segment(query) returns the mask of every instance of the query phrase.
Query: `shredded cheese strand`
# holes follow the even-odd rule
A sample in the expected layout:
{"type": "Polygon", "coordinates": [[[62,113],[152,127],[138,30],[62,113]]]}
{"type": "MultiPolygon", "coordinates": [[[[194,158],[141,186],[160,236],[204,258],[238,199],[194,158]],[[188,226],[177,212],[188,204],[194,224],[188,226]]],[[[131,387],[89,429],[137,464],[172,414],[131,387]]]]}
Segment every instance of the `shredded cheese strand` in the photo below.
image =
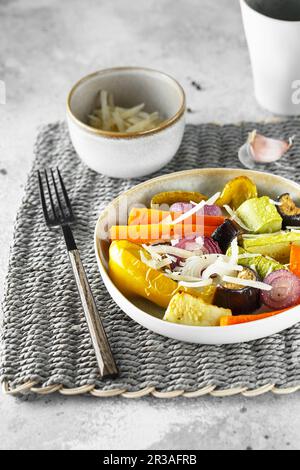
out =
{"type": "Polygon", "coordinates": [[[231,254],[230,258],[229,263],[233,265],[237,264],[239,253],[239,249],[238,244],[237,237],[232,241],[231,246],[231,254]]]}
{"type": "Polygon", "coordinates": [[[180,257],[181,258],[189,258],[195,255],[194,254],[194,253],[190,251],[175,247],[176,246],[167,245],[163,245],[149,246],[143,245],[144,248],[151,254],[168,254],[180,257]]]}
{"type": "Polygon", "coordinates": [[[151,246],[149,246],[145,244],[142,245],[142,246],[152,257],[153,258],[157,260],[162,260],[162,256],[160,254],[153,251],[153,247],[151,246]]]}
{"type": "Polygon", "coordinates": [[[227,205],[223,205],[224,209],[228,212],[232,219],[233,220],[242,228],[245,230],[249,231],[249,229],[241,220],[232,209],[227,205]]]}
{"type": "Polygon", "coordinates": [[[186,276],[179,272],[171,272],[170,270],[166,270],[165,273],[166,276],[174,280],[178,281],[197,282],[202,280],[201,278],[197,277],[190,276],[186,276]]]}
{"type": "Polygon", "coordinates": [[[211,279],[207,279],[209,280],[203,280],[196,282],[184,282],[186,281],[179,282],[179,286],[182,287],[193,288],[197,288],[209,286],[213,283],[213,280],[211,279]]]}
{"type": "Polygon", "coordinates": [[[160,261],[157,261],[153,259],[148,259],[142,251],[140,251],[140,257],[142,262],[148,266],[154,269],[158,270],[170,265],[172,262],[172,260],[167,258],[160,261]]]}
{"type": "Polygon", "coordinates": [[[262,282],[244,279],[225,275],[222,279],[226,282],[244,286],[247,287],[253,287],[262,290],[268,291],[272,290],[272,286],[262,282]]]}
{"type": "Polygon", "coordinates": [[[245,259],[252,258],[260,257],[264,256],[260,254],[248,253],[242,253],[244,254],[239,254],[238,259],[245,259]]]}
{"type": "Polygon", "coordinates": [[[242,237],[244,239],[249,239],[264,238],[268,236],[281,235],[285,233],[287,233],[283,231],[281,231],[277,232],[264,234],[243,234],[242,237]]]}

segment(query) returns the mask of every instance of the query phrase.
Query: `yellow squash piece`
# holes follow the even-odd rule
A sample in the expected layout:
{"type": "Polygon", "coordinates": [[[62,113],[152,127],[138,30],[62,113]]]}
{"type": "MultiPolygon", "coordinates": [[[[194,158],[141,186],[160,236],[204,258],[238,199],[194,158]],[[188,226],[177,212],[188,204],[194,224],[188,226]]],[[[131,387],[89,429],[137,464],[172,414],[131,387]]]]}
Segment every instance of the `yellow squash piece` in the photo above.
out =
{"type": "Polygon", "coordinates": [[[171,191],[169,192],[165,192],[159,193],[154,196],[151,201],[151,208],[155,209],[160,207],[162,205],[166,205],[170,206],[175,203],[180,202],[189,203],[192,201],[198,204],[199,203],[204,200],[208,200],[206,196],[202,194],[197,192],[181,191],[171,191]]]}
{"type": "Polygon", "coordinates": [[[201,326],[205,327],[210,326],[220,326],[220,320],[222,317],[231,316],[232,314],[231,310],[222,308],[207,304],[202,300],[186,293],[177,293],[171,300],[164,317],[165,321],[193,326],[201,326]]]}
{"type": "Polygon", "coordinates": [[[243,202],[249,199],[256,198],[258,194],[256,185],[254,184],[252,180],[245,176],[241,176],[233,179],[226,184],[219,199],[217,200],[216,204],[221,207],[225,205],[229,205],[232,209],[236,210],[243,202]]]}
{"type": "MultiPolygon", "coordinates": [[[[140,246],[124,240],[122,241],[115,241],[110,245],[109,254],[109,274],[111,279],[121,292],[129,296],[135,295],[143,297],[166,309],[172,297],[172,296],[178,292],[179,288],[177,283],[166,276],[160,271],[151,268],[141,261],[140,256],[141,250],[147,258],[149,254],[140,246]]],[[[208,303],[212,302],[215,292],[215,287],[210,286],[196,292],[195,295],[199,296],[208,303]]],[[[180,288],[181,291],[189,291],[189,289],[184,288],[180,288]]]]}

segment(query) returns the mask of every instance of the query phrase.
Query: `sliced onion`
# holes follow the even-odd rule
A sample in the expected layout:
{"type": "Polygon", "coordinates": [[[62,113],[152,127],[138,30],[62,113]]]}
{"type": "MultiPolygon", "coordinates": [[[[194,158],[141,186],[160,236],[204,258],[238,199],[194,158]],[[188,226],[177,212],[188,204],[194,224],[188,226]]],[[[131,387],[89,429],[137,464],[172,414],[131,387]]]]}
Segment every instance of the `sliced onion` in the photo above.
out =
{"type": "Polygon", "coordinates": [[[219,254],[208,254],[210,255],[197,256],[193,256],[187,259],[182,269],[182,274],[194,277],[201,277],[202,272],[209,266],[213,263],[215,263],[218,259],[226,261],[230,260],[227,256],[219,254]]]}
{"type": "Polygon", "coordinates": [[[264,279],[264,283],[270,286],[270,292],[262,292],[261,294],[262,302],[266,305],[271,308],[278,309],[282,309],[286,308],[291,307],[298,304],[300,299],[300,279],[289,271],[285,270],[279,270],[271,273],[264,279]]]}
{"type": "Polygon", "coordinates": [[[242,271],[244,267],[237,265],[233,265],[225,262],[219,261],[217,261],[208,267],[202,274],[203,279],[207,279],[214,275],[221,276],[223,276],[233,274],[237,271],[242,271]]]}

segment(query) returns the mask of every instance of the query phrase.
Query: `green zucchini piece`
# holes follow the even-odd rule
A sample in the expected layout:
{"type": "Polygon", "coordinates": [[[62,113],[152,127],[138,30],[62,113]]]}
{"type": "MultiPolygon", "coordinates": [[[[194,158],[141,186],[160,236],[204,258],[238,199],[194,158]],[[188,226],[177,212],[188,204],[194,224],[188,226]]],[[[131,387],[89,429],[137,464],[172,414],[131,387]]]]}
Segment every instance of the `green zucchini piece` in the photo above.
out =
{"type": "Polygon", "coordinates": [[[291,244],[300,241],[300,232],[284,232],[276,234],[270,235],[261,236],[263,237],[244,238],[242,242],[242,246],[247,252],[252,253],[256,253],[273,258],[275,260],[280,263],[285,264],[289,262],[291,244]]]}
{"type": "MultiPolygon", "coordinates": [[[[262,280],[269,274],[274,271],[279,270],[288,269],[288,268],[274,259],[258,254],[259,255],[255,257],[251,256],[248,258],[240,258],[237,264],[254,269],[262,280]]],[[[239,247],[239,254],[247,254],[247,251],[241,247],[239,247]]],[[[227,256],[231,256],[231,248],[226,252],[227,256]]]]}
{"type": "MultiPolygon", "coordinates": [[[[243,258],[239,259],[238,264],[242,265],[242,266],[255,268],[258,275],[262,280],[270,273],[274,271],[279,270],[287,269],[286,267],[274,259],[268,258],[262,255],[259,255],[256,257],[243,258]]],[[[247,252],[244,249],[243,251],[246,255],[247,252]]]]}
{"type": "Polygon", "coordinates": [[[282,227],[282,218],[278,212],[275,205],[271,203],[269,197],[265,196],[260,198],[254,198],[246,201],[237,209],[236,214],[249,229],[250,232],[257,234],[272,233],[280,231],[282,227]]]}

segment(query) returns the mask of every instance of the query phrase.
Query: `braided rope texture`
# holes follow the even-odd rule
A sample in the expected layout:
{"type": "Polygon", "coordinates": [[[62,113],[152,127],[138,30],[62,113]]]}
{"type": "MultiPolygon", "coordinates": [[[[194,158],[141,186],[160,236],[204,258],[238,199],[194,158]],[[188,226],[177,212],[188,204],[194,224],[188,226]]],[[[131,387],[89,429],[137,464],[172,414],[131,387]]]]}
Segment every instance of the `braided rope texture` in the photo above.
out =
{"type": "MultiPolygon", "coordinates": [[[[300,323],[292,328],[267,338],[243,344],[212,346],[187,344],[165,338],[146,330],[127,317],[115,304],[107,292],[99,275],[93,247],[93,232],[98,215],[114,197],[147,178],[131,180],[116,180],[90,171],[77,157],[71,144],[65,123],[55,123],[44,126],[37,138],[34,163],[27,182],[24,198],[17,217],[4,298],[0,376],[4,392],[15,395],[31,392],[37,394],[60,392],[65,395],[90,394],[97,397],[123,396],[127,398],[135,398],[150,395],[161,398],[170,398],[180,396],[195,397],[207,394],[218,397],[239,394],[251,397],[271,391],[277,394],[293,393],[300,390],[300,323]],[[96,301],[102,316],[112,349],[121,372],[120,378],[101,380],[98,375],[95,357],[60,229],[49,230],[44,222],[39,200],[36,169],[56,166],[60,168],[71,198],[78,223],[73,228],[96,301]]],[[[206,124],[187,127],[182,145],[172,162],[159,173],[164,174],[179,170],[207,167],[241,167],[237,157],[237,149],[246,141],[248,133],[255,128],[267,135],[286,138],[298,133],[300,122],[295,119],[284,122],[231,125],[206,124]]],[[[281,159],[280,166],[274,165],[268,171],[300,181],[300,144],[297,140],[288,157],[281,159]]]]}

